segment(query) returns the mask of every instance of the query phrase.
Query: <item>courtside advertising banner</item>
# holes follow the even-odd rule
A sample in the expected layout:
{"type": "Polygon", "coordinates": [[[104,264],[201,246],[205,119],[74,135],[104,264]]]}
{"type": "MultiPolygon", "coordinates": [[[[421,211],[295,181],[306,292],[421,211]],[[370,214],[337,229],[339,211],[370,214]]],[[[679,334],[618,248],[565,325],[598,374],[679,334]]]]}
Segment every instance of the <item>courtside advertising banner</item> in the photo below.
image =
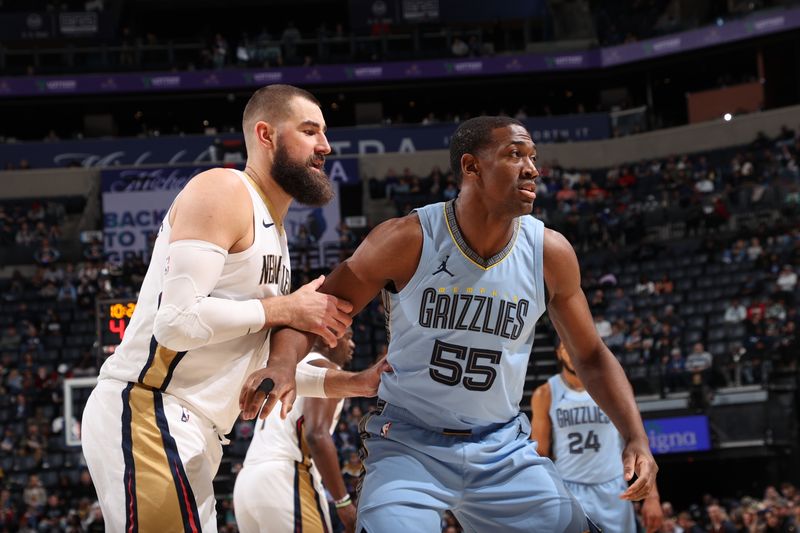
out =
{"type": "MultiPolygon", "coordinates": [[[[105,251],[110,262],[119,263],[134,257],[140,257],[147,264],[152,250],[152,244],[167,211],[177,195],[193,176],[210,167],[189,167],[134,169],[116,169],[102,171],[103,234],[105,251]]],[[[301,225],[305,226],[320,244],[339,241],[337,230],[340,220],[339,182],[334,180],[334,199],[324,207],[312,207],[293,202],[284,221],[288,241],[292,242],[301,225]]],[[[356,160],[351,160],[344,166],[357,174],[356,160]]],[[[337,161],[327,160],[326,167],[333,167],[337,161]]]]}
{"type": "Polygon", "coordinates": [[[708,420],[706,416],[699,415],[696,416],[648,419],[644,420],[644,426],[649,439],[651,450],[654,454],[676,453],[706,451],[711,449],[711,443],[708,420]]]}

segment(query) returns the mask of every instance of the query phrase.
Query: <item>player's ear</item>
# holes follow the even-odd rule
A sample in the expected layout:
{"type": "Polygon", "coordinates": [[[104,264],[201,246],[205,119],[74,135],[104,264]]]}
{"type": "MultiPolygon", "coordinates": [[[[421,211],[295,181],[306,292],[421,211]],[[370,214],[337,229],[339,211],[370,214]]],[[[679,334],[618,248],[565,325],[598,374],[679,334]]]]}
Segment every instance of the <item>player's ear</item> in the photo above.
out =
{"type": "Polygon", "coordinates": [[[275,135],[276,131],[275,127],[271,124],[265,121],[257,121],[253,127],[256,141],[263,146],[267,146],[274,148],[275,135]]]}
{"type": "Polygon", "coordinates": [[[469,176],[480,177],[480,165],[478,159],[473,155],[468,153],[462,155],[461,161],[462,173],[463,176],[469,176]]]}

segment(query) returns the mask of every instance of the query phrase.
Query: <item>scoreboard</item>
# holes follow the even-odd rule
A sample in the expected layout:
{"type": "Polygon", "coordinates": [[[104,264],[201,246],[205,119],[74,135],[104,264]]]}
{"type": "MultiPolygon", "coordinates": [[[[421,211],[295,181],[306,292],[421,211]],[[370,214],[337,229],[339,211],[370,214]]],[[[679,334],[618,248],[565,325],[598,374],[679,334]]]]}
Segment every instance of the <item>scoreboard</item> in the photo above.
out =
{"type": "Polygon", "coordinates": [[[136,299],[119,299],[97,300],[96,305],[97,329],[97,336],[102,357],[111,354],[121,342],[124,336],[133,314],[136,307],[136,299]]]}

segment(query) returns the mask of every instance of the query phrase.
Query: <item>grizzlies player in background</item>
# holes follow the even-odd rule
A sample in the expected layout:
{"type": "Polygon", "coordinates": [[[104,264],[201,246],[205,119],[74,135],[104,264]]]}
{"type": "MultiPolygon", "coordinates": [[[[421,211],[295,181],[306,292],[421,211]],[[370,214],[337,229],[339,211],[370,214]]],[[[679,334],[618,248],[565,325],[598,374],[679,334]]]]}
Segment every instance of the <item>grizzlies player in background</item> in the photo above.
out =
{"type": "MultiPolygon", "coordinates": [[[[242,533],[292,533],[300,530],[306,533],[330,533],[332,529],[328,503],[323,486],[330,492],[340,519],[349,533],[354,530],[356,511],[341,474],[337,452],[331,434],[338,421],[344,400],[325,398],[309,398],[299,397],[286,419],[282,419],[276,409],[263,421],[258,421],[242,468],[237,477],[234,490],[234,505],[237,523],[242,533]]],[[[333,350],[320,340],[310,354],[299,363],[298,370],[306,365],[337,369],[346,367],[353,355],[352,329],[348,329],[333,350]]]]}
{"type": "MultiPolygon", "coordinates": [[[[632,503],[619,498],[628,486],[624,478],[622,461],[623,443],[619,433],[608,418],[589,395],[573,367],[571,359],[563,343],[559,343],[556,352],[562,371],[535,390],[531,400],[532,416],[532,439],[537,442],[537,453],[551,457],[565,484],[582,505],[588,517],[604,531],[619,533],[635,533],[637,529],[632,503]]],[[[642,504],[642,517],[647,533],[659,531],[663,518],[659,496],[655,486],[642,504]]]]}
{"type": "MultiPolygon", "coordinates": [[[[438,531],[441,513],[450,508],[467,532],[579,532],[588,529],[582,508],[565,487],[551,461],[536,454],[528,418],[518,411],[537,320],[547,308],[557,331],[575,358],[576,371],[625,439],[625,477],[640,476],[623,495],[632,501],[644,498],[653,488],[657,470],[633,395],[622,368],[598,336],[581,287],[577,259],[568,240],[530,216],[535,198],[536,148],[523,124],[507,117],[477,117],[461,124],[451,139],[449,160],[462,189],[456,200],[426,206],[405,217],[389,220],[372,231],[352,256],[327,278],[321,290],[351,302],[357,313],[383,289],[390,337],[388,360],[395,373],[381,375],[379,411],[362,420],[365,476],[359,498],[357,532],[377,533],[438,531]]],[[[271,349],[297,361],[313,346],[314,337],[288,328],[276,332],[271,349]]],[[[259,407],[255,394],[262,372],[255,372],[242,390],[244,416],[254,417],[259,407]]]]}

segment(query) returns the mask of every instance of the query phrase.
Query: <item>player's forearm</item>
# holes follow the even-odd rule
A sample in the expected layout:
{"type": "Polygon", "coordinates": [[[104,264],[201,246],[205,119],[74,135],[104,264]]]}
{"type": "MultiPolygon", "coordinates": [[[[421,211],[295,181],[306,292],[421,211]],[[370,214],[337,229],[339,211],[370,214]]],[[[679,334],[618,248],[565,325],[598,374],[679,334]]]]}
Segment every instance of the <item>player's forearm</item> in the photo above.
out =
{"type": "Polygon", "coordinates": [[[275,296],[264,298],[260,300],[264,313],[265,318],[262,329],[267,329],[285,326],[289,324],[291,318],[288,307],[288,296],[275,296]]]}
{"type": "Polygon", "coordinates": [[[287,327],[283,327],[272,332],[270,340],[270,352],[267,367],[288,365],[295,366],[307,355],[313,346],[316,336],[312,334],[301,332],[287,327]]]}
{"type": "Polygon", "coordinates": [[[604,344],[593,356],[573,360],[579,377],[592,397],[611,420],[626,442],[633,439],[646,438],[640,414],[630,385],[620,364],[604,344]]]}
{"type": "Polygon", "coordinates": [[[323,484],[331,494],[334,500],[340,500],[348,494],[340,471],[337,452],[334,444],[329,434],[321,431],[317,432],[312,431],[306,438],[314,462],[321,475],[323,484]]]}
{"type": "Polygon", "coordinates": [[[344,398],[353,397],[370,396],[374,394],[370,387],[365,382],[361,374],[342,370],[329,369],[325,376],[324,385],[325,397],[330,398],[344,398]]]}

